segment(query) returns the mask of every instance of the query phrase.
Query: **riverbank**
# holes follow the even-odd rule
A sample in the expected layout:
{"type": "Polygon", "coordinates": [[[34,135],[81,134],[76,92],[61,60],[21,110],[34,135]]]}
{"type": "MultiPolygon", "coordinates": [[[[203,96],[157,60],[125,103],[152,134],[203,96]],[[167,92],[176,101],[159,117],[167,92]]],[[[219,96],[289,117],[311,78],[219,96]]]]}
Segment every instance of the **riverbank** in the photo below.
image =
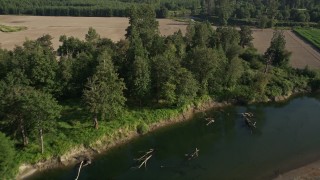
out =
{"type": "Polygon", "coordinates": [[[320,179],[320,160],[318,160],[314,162],[298,168],[296,169],[291,170],[283,174],[281,174],[273,180],[296,180],[315,179],[320,179]]]}
{"type": "MultiPolygon", "coordinates": [[[[125,127],[117,129],[117,134],[112,136],[106,135],[90,145],[86,145],[82,144],[69,150],[61,156],[53,157],[39,162],[34,164],[24,164],[20,165],[18,174],[16,179],[23,179],[31,175],[35,172],[57,167],[75,165],[79,161],[77,158],[86,156],[84,157],[94,158],[95,155],[105,152],[109,149],[125,143],[135,138],[139,137],[135,127],[129,130],[125,127]]],[[[180,113],[171,115],[169,118],[163,119],[159,119],[155,122],[147,124],[149,132],[154,130],[160,128],[167,126],[171,124],[191,119],[196,113],[205,111],[214,108],[224,107],[232,104],[231,103],[225,102],[216,102],[208,97],[204,97],[185,107],[184,107],[180,113]]]]}
{"type": "MultiPolygon", "coordinates": [[[[70,166],[74,165],[79,162],[78,157],[86,157],[94,159],[96,155],[103,153],[114,147],[121,145],[141,136],[137,131],[135,122],[131,122],[131,130],[127,126],[123,126],[116,130],[116,134],[112,135],[106,135],[94,142],[89,145],[87,144],[82,144],[78,146],[72,148],[68,150],[60,156],[56,156],[39,162],[34,164],[24,164],[20,165],[18,174],[16,179],[23,179],[29,176],[38,171],[59,167],[70,166]]],[[[160,118],[150,121],[146,122],[147,128],[148,126],[147,133],[163,127],[176,123],[184,121],[191,119],[196,113],[205,111],[214,108],[218,108],[225,107],[231,105],[236,104],[236,102],[216,102],[209,97],[203,97],[192,103],[184,107],[177,111],[175,111],[179,113],[171,113],[167,112],[169,118],[160,118]]],[[[306,91],[298,91],[285,96],[281,96],[270,99],[265,102],[280,102],[285,101],[299,94],[306,93],[306,91]]],[[[140,120],[135,120],[138,122],[140,120]]]]}

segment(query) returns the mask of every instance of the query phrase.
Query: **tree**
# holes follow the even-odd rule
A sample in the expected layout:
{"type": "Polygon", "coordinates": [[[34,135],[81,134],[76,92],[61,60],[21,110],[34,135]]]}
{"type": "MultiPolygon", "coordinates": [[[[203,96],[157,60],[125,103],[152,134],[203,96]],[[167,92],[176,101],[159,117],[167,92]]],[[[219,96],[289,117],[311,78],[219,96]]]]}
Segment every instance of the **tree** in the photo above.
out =
{"type": "Polygon", "coordinates": [[[208,22],[204,22],[206,23],[195,23],[194,28],[194,34],[192,38],[192,45],[193,47],[197,46],[201,46],[206,47],[208,44],[210,39],[209,39],[212,35],[213,34],[213,30],[210,23],[208,22]]]}
{"type": "Polygon", "coordinates": [[[8,73],[6,77],[0,82],[0,114],[3,120],[3,125],[6,129],[9,134],[13,134],[16,139],[16,133],[21,133],[23,144],[24,146],[28,145],[29,141],[28,134],[30,131],[30,123],[26,117],[26,112],[23,108],[23,98],[30,88],[29,85],[28,87],[29,82],[22,72],[16,69],[15,71],[8,73]]]}
{"type": "Polygon", "coordinates": [[[231,89],[234,88],[242,74],[244,70],[243,71],[243,67],[241,59],[237,58],[232,58],[234,59],[231,59],[228,65],[227,70],[225,76],[226,83],[226,87],[231,88],[231,89]]]}
{"type": "Polygon", "coordinates": [[[253,38],[252,35],[252,31],[250,27],[248,26],[241,26],[240,29],[240,33],[239,31],[240,37],[240,45],[244,48],[246,46],[252,46],[252,42],[253,38]]]}
{"type": "Polygon", "coordinates": [[[233,48],[235,45],[239,45],[240,41],[240,35],[238,31],[234,28],[230,27],[224,28],[219,27],[216,31],[217,33],[216,43],[218,47],[220,47],[226,52],[227,52],[229,48],[233,48]]]}
{"type": "Polygon", "coordinates": [[[156,98],[158,102],[162,99],[166,100],[170,102],[174,102],[175,96],[173,95],[175,90],[175,85],[173,81],[175,78],[174,76],[175,72],[179,67],[179,61],[177,57],[176,59],[174,46],[168,46],[167,50],[162,54],[158,55],[152,59],[152,69],[151,73],[152,77],[152,83],[153,93],[156,98]]]}
{"type": "Polygon", "coordinates": [[[234,4],[233,0],[219,0],[218,2],[217,0],[216,7],[217,15],[219,16],[220,24],[223,25],[227,25],[228,21],[228,20],[232,14],[234,10],[234,4]]]}
{"type": "Polygon", "coordinates": [[[103,52],[98,58],[99,64],[96,69],[96,71],[94,75],[88,79],[83,95],[83,99],[85,103],[87,108],[93,117],[94,126],[96,129],[99,127],[98,122],[98,117],[104,118],[107,114],[110,117],[112,117],[120,111],[124,105],[126,99],[123,95],[123,90],[125,89],[125,85],[122,79],[119,78],[117,73],[116,73],[110,56],[107,52],[103,52]]]}
{"type": "Polygon", "coordinates": [[[8,178],[9,179],[13,177],[9,177],[7,176],[10,175],[14,176],[13,168],[16,162],[14,161],[15,151],[13,142],[2,133],[0,132],[0,172],[2,178],[6,179],[8,178]]]}
{"type": "Polygon", "coordinates": [[[159,35],[158,25],[159,27],[158,21],[155,20],[156,15],[154,10],[151,6],[147,5],[141,5],[143,6],[139,6],[139,8],[135,7],[135,6],[130,9],[129,14],[129,25],[127,29],[126,30],[126,38],[130,40],[132,36],[136,35],[141,38],[143,46],[144,47],[148,49],[152,46],[153,38],[158,35],[159,35]]]}
{"type": "Polygon", "coordinates": [[[267,4],[266,3],[267,7],[266,11],[268,16],[268,18],[271,20],[269,21],[273,21],[277,15],[279,6],[279,4],[278,0],[266,0],[267,4]]]}
{"type": "Polygon", "coordinates": [[[86,41],[90,43],[95,43],[95,44],[100,40],[100,36],[96,31],[96,30],[91,27],[90,27],[87,34],[85,36],[86,41]]]}
{"type": "Polygon", "coordinates": [[[28,134],[35,131],[39,132],[39,138],[41,141],[41,153],[44,149],[43,144],[43,130],[47,130],[53,124],[53,120],[59,116],[60,111],[60,107],[54,98],[50,94],[40,91],[28,86],[28,80],[24,77],[22,73],[18,71],[14,71],[14,73],[9,73],[5,79],[0,82],[0,94],[1,96],[0,113],[3,117],[5,126],[7,127],[7,132],[16,136],[17,132],[20,132],[22,136],[24,146],[28,145],[29,141],[28,134]]]}
{"type": "Polygon", "coordinates": [[[175,77],[175,81],[176,87],[175,85],[176,102],[178,106],[180,106],[189,101],[194,99],[196,96],[199,89],[197,81],[196,81],[191,72],[186,69],[181,67],[182,68],[177,69],[175,77]]]}
{"type": "Polygon", "coordinates": [[[126,78],[127,76],[126,82],[131,97],[135,97],[140,103],[139,102],[140,106],[142,101],[150,92],[150,86],[151,82],[150,77],[150,69],[149,60],[147,54],[147,50],[143,47],[142,40],[138,35],[135,29],[133,29],[130,43],[129,48],[127,54],[128,54],[127,58],[127,65],[126,78]]]}
{"type": "Polygon", "coordinates": [[[23,72],[25,77],[30,80],[30,85],[41,91],[58,94],[59,92],[59,86],[56,82],[57,75],[58,69],[58,63],[50,45],[50,37],[44,36],[35,41],[28,40],[24,43],[23,47],[17,47],[13,52],[13,56],[11,60],[11,69],[20,69],[21,72],[23,72]]]}
{"type": "Polygon", "coordinates": [[[148,61],[142,57],[139,56],[138,55],[133,63],[133,86],[131,90],[133,91],[133,96],[137,98],[140,102],[140,106],[141,105],[141,101],[150,93],[150,86],[151,82],[150,75],[150,70],[148,61]]]}
{"type": "Polygon", "coordinates": [[[38,132],[39,134],[40,143],[41,147],[41,153],[44,153],[44,147],[43,134],[45,130],[52,128],[53,125],[55,120],[60,117],[61,106],[57,104],[59,103],[49,94],[45,93],[35,90],[31,89],[23,96],[22,100],[23,106],[22,104],[22,109],[26,117],[32,124],[32,129],[38,132]]]}
{"type": "Polygon", "coordinates": [[[288,65],[291,53],[286,50],[285,48],[286,42],[285,37],[283,33],[283,31],[275,31],[272,38],[270,45],[270,46],[265,53],[264,56],[266,63],[265,73],[267,72],[268,68],[269,65],[280,66],[286,66],[288,65]]]}
{"type": "Polygon", "coordinates": [[[262,15],[261,17],[260,15],[259,22],[259,26],[262,30],[263,29],[267,27],[267,24],[269,21],[268,17],[264,15],[262,15]]]}
{"type": "Polygon", "coordinates": [[[207,92],[208,79],[210,78],[215,71],[218,65],[218,59],[217,54],[215,50],[210,48],[204,48],[196,47],[191,50],[186,58],[185,63],[185,67],[189,69],[194,75],[196,80],[199,82],[201,94],[206,94],[207,92]]]}

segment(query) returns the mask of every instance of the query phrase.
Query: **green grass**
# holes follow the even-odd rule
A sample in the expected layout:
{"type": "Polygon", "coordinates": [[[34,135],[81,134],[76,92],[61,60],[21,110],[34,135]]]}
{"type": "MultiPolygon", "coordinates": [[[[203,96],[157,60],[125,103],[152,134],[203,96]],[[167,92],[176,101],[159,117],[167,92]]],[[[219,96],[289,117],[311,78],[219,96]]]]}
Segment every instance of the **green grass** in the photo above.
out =
{"type": "Polygon", "coordinates": [[[44,144],[45,150],[44,154],[40,154],[40,148],[36,134],[30,137],[30,144],[26,147],[22,149],[18,149],[18,151],[15,162],[17,162],[17,167],[22,163],[35,163],[41,160],[48,159],[62,155],[74,148],[79,147],[82,145],[86,147],[93,147],[97,146],[96,142],[101,141],[104,145],[108,144],[112,144],[118,140],[129,136],[130,133],[134,132],[138,133],[139,127],[142,123],[146,132],[150,127],[151,124],[157,123],[177,116],[187,109],[192,105],[199,107],[204,102],[208,101],[211,98],[206,96],[198,99],[182,107],[174,108],[156,108],[148,107],[129,109],[131,108],[126,109],[116,118],[109,121],[105,120],[99,120],[99,129],[93,129],[93,123],[90,116],[84,110],[79,100],[72,100],[62,103],[63,109],[61,118],[56,122],[56,126],[52,128],[44,134],[44,144]]]}
{"type": "Polygon", "coordinates": [[[294,31],[305,39],[316,47],[320,50],[320,29],[312,28],[298,28],[294,29],[294,31]]]}
{"type": "Polygon", "coordinates": [[[28,29],[26,28],[28,27],[20,26],[12,26],[0,25],[0,31],[3,32],[16,32],[24,30],[28,29]]]}

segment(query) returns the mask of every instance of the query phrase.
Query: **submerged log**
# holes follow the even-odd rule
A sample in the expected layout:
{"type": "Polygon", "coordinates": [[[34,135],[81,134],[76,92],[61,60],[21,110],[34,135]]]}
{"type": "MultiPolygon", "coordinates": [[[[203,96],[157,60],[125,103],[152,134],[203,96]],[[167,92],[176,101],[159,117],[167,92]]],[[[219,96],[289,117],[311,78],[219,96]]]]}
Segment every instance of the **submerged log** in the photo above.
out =
{"type": "Polygon", "coordinates": [[[241,113],[241,114],[243,117],[245,121],[245,122],[249,128],[253,129],[256,128],[256,122],[254,122],[249,118],[253,118],[254,117],[253,113],[249,112],[244,112],[246,113],[241,113]]]}
{"type": "Polygon", "coordinates": [[[145,169],[147,165],[147,163],[153,155],[154,149],[149,149],[148,151],[144,153],[145,154],[140,157],[133,160],[138,161],[136,162],[141,163],[137,166],[133,168],[141,168],[144,164],[145,169]]]}
{"type": "Polygon", "coordinates": [[[199,149],[197,147],[194,152],[189,154],[185,154],[186,157],[188,157],[188,160],[194,159],[194,158],[198,157],[199,153],[199,149]]]}
{"type": "Polygon", "coordinates": [[[207,122],[206,126],[210,125],[210,124],[215,122],[216,121],[212,118],[205,118],[205,119],[208,123],[207,122]]]}

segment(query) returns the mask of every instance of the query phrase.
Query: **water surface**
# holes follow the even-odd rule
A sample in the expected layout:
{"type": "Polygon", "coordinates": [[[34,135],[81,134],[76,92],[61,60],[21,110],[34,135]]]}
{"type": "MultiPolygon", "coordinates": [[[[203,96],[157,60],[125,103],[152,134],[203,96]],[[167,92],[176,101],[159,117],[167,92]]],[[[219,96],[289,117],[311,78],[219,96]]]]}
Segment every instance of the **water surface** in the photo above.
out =
{"type": "MultiPolygon", "coordinates": [[[[320,95],[296,97],[286,103],[270,104],[263,104],[244,106],[235,106],[208,111],[206,114],[200,113],[192,120],[170,126],[145,135],[128,143],[113,149],[95,159],[91,165],[83,168],[79,179],[130,179],[145,180],[164,179],[193,179],[197,180],[218,179],[269,179],[289,170],[311,162],[320,158],[320,95]],[[155,148],[155,153],[148,162],[146,169],[132,168],[138,165],[134,160],[150,148],[155,148]],[[252,111],[257,122],[257,129],[252,131],[248,128],[239,113],[252,111]],[[184,154],[192,153],[196,148],[200,149],[199,156],[189,161],[184,154]],[[204,115],[215,118],[215,123],[206,126],[207,122],[203,119],[204,115]]],[[[77,167],[68,167],[49,170],[36,174],[28,179],[74,179],[77,175],[77,167]]]]}

